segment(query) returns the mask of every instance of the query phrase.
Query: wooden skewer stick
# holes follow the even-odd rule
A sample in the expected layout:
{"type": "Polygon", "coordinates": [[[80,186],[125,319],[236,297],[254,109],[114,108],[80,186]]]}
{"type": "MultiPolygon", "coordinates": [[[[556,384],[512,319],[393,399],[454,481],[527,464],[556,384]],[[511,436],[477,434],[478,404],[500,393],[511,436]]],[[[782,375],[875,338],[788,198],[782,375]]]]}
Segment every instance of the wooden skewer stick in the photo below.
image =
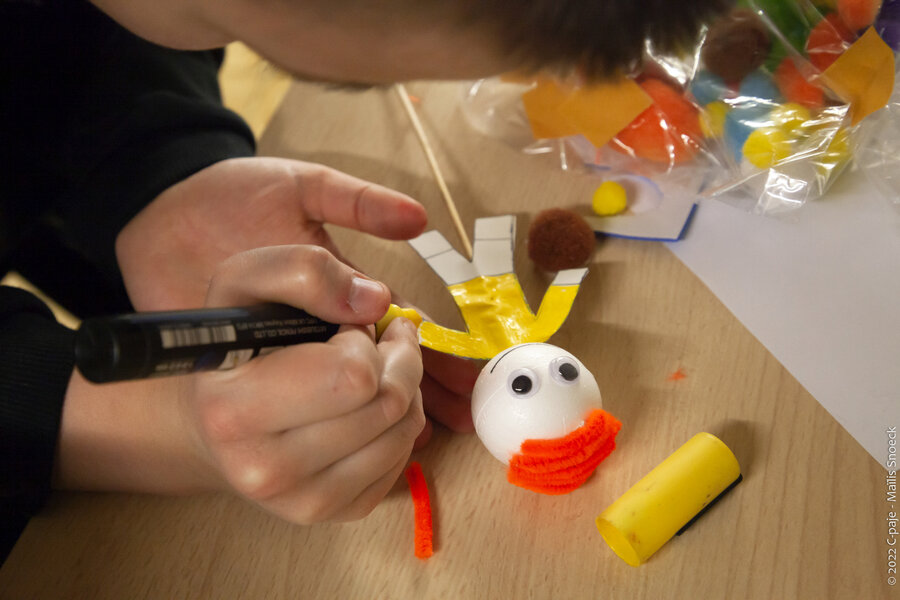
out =
{"type": "Polygon", "coordinates": [[[410,120],[424,152],[434,177],[440,190],[447,208],[453,221],[458,234],[463,244],[467,258],[472,261],[473,253],[472,246],[460,218],[458,211],[443,177],[422,125],[409,98],[406,88],[402,83],[396,83],[394,87],[410,120]]]}

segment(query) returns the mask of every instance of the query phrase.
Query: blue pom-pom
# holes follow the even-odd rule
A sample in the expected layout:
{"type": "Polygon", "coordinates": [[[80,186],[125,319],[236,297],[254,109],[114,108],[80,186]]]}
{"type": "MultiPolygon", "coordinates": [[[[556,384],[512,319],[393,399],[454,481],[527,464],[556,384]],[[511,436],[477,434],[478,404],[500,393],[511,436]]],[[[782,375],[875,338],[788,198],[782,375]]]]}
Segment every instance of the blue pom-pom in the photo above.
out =
{"type": "Polygon", "coordinates": [[[727,95],[728,88],[722,78],[710,71],[702,70],[697,73],[690,85],[690,90],[699,105],[704,106],[710,103],[723,98],[727,95]]]}
{"type": "Polygon", "coordinates": [[[767,73],[758,70],[749,74],[740,84],[739,95],[743,98],[757,99],[774,104],[782,102],[782,97],[777,86],[771,77],[767,73]]]}
{"type": "Polygon", "coordinates": [[[724,136],[727,145],[737,162],[741,161],[744,144],[752,132],[758,128],[771,125],[768,117],[773,105],[762,102],[744,102],[729,111],[725,119],[724,136]]]}

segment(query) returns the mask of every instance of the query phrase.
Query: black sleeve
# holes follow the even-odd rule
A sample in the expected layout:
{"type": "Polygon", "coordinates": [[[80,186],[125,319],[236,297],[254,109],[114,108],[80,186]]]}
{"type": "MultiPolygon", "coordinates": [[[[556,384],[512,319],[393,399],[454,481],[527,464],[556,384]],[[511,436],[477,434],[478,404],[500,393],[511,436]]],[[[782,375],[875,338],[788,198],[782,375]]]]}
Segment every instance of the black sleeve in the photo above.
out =
{"type": "Polygon", "coordinates": [[[92,25],[92,35],[79,34],[76,43],[85,47],[83,83],[73,97],[63,150],[63,177],[69,184],[56,205],[70,244],[84,250],[90,260],[106,270],[117,271],[113,245],[118,232],[137,212],[164,190],[209,165],[228,158],[250,156],[255,152],[253,135],[243,120],[221,104],[217,75],[224,56],[223,50],[192,52],[167,49],[138,38],[89,5],[87,19],[92,25]]]}
{"type": "Polygon", "coordinates": [[[64,397],[74,365],[73,331],[57,323],[49,309],[35,297],[25,291],[0,285],[0,563],[12,546],[30,516],[40,508],[49,493],[64,397]]]}
{"type": "MultiPolygon", "coordinates": [[[[158,46],[131,34],[85,0],[5,0],[0,3],[0,76],[4,90],[0,97],[0,174],[2,181],[0,215],[0,253],[7,252],[7,266],[51,280],[56,265],[47,265],[49,236],[59,240],[58,246],[86,266],[78,272],[94,270],[101,297],[114,290],[127,304],[114,253],[114,242],[120,230],[132,217],[164,190],[209,165],[225,159],[255,154],[253,134],[241,118],[221,104],[217,78],[224,51],[179,51],[158,46]]],[[[55,293],[72,287],[42,280],[39,286],[69,308],[74,308],[55,293]]]]}
{"type": "MultiPolygon", "coordinates": [[[[193,52],[172,50],[153,45],[127,32],[85,0],[0,0],[0,199],[0,277],[7,267],[48,276],[47,285],[38,285],[65,304],[56,293],[76,289],[94,305],[101,305],[108,289],[124,290],[114,255],[114,240],[124,224],[167,187],[218,161],[255,154],[253,135],[243,121],[221,105],[216,75],[224,54],[221,50],[193,52]],[[51,234],[60,240],[58,247],[45,243],[51,234]],[[85,266],[77,273],[68,265],[85,266]],[[78,259],[62,259],[62,252],[78,259]]],[[[41,301],[23,291],[0,286],[0,557],[4,556],[30,515],[40,508],[49,491],[65,392],[73,366],[73,332],[58,324],[41,301]]]]}

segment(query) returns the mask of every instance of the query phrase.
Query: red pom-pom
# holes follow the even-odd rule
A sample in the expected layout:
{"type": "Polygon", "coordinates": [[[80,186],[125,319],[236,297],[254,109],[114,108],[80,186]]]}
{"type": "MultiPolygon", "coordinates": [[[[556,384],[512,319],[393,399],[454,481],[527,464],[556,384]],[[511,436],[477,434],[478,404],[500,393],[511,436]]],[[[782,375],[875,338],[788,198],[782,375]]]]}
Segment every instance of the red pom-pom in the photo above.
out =
{"type": "Polygon", "coordinates": [[[699,149],[699,142],[703,137],[700,125],[698,109],[677,90],[657,79],[648,79],[639,84],[653,101],[652,105],[643,112],[614,138],[613,147],[620,151],[657,162],[672,165],[691,159],[699,149]]]}
{"type": "Polygon", "coordinates": [[[539,212],[530,226],[528,237],[528,255],[538,267],[548,271],[556,271],[583,266],[589,260],[596,243],[595,233],[582,216],[568,209],[554,208],[539,212]]]}
{"type": "Polygon", "coordinates": [[[846,27],[837,14],[831,13],[818,23],[810,32],[807,42],[807,53],[812,64],[821,71],[825,70],[839,57],[855,38],[854,34],[846,27]]]}
{"type": "Polygon", "coordinates": [[[851,31],[858,31],[873,24],[881,8],[882,0],[838,0],[837,9],[841,19],[851,31]]]}
{"type": "Polygon", "coordinates": [[[789,56],[784,58],[774,73],[774,77],[777,85],[782,94],[788,101],[797,103],[808,108],[816,109],[822,107],[824,103],[824,90],[818,85],[807,80],[800,72],[792,58],[789,56]]]}

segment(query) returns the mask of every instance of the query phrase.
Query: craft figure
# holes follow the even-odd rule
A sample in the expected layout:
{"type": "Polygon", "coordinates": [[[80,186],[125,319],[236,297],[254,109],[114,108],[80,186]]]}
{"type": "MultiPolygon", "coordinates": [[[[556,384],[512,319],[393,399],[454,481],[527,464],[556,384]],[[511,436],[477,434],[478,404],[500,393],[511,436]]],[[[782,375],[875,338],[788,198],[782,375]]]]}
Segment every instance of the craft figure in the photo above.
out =
{"type": "Polygon", "coordinates": [[[543,342],[550,338],[565,321],[587,268],[560,270],[550,285],[536,314],[531,311],[513,269],[513,247],[515,240],[515,217],[507,216],[476,219],[473,260],[469,261],[453,249],[441,233],[430,231],[409,242],[444,282],[459,308],[468,330],[464,332],[450,329],[425,321],[419,328],[419,340],[422,345],[440,352],[478,359],[490,359],[514,345],[529,342],[543,342]]]}
{"type": "Polygon", "coordinates": [[[541,493],[556,495],[571,492],[585,482],[597,467],[615,448],[615,437],[621,426],[617,419],[602,409],[601,393],[594,377],[577,358],[561,348],[546,343],[529,343],[513,346],[492,359],[483,369],[476,382],[472,397],[472,413],[477,435],[490,453],[508,466],[507,478],[513,484],[541,493]]]}
{"type": "Polygon", "coordinates": [[[579,487],[615,447],[615,437],[622,424],[603,409],[598,385],[589,370],[566,350],[545,343],[565,321],[587,268],[560,271],[547,290],[536,314],[531,311],[513,269],[513,247],[515,239],[515,219],[512,215],[477,219],[472,262],[459,255],[439,232],[431,231],[409,242],[446,284],[461,312],[468,330],[463,333],[425,321],[418,328],[421,345],[441,352],[479,359],[491,359],[477,378],[472,399],[473,418],[479,438],[493,455],[509,466],[507,478],[513,484],[544,494],[565,494],[579,487]]]}

